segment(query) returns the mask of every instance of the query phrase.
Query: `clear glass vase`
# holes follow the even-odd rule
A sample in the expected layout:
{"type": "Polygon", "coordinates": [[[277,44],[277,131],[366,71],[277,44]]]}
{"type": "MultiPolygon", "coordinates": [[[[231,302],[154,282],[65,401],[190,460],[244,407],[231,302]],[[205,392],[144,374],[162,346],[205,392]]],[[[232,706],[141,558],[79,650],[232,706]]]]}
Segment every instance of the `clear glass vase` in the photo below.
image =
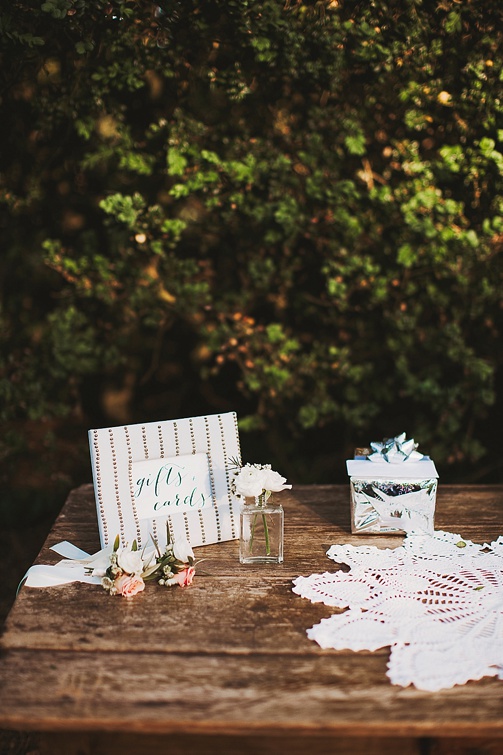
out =
{"type": "Polygon", "coordinates": [[[271,497],[265,502],[265,496],[261,495],[254,499],[247,499],[242,507],[240,515],[240,544],[239,559],[242,564],[271,564],[283,562],[284,521],[284,514],[282,506],[273,502],[271,497]]]}

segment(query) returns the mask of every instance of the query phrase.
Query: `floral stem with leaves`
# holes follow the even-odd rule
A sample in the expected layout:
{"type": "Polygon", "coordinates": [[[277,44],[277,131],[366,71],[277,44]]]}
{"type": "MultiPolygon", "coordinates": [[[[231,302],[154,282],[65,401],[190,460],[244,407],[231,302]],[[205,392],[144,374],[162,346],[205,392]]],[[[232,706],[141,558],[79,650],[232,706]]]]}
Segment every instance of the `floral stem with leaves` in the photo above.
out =
{"type": "MultiPolygon", "coordinates": [[[[265,544],[266,550],[266,555],[270,555],[271,551],[268,525],[267,520],[266,513],[262,511],[261,515],[264,529],[265,544]]],[[[250,541],[250,552],[253,552],[253,543],[257,518],[260,514],[256,513],[253,518],[250,541]]],[[[263,508],[266,504],[265,493],[263,493],[255,498],[255,505],[259,508],[263,508]]]]}
{"type": "Polygon", "coordinates": [[[154,551],[147,552],[145,548],[140,552],[135,539],[130,547],[121,547],[119,537],[115,540],[106,570],[101,574],[97,573],[97,568],[93,572],[96,576],[102,576],[101,585],[112,595],[119,594],[125,597],[131,597],[144,590],[146,581],[156,580],[159,585],[168,587],[176,585],[183,587],[190,585],[194,579],[196,563],[190,543],[184,538],[178,539],[172,542],[167,527],[167,543],[163,553],[156,540],[152,538],[155,547],[154,551]]]}

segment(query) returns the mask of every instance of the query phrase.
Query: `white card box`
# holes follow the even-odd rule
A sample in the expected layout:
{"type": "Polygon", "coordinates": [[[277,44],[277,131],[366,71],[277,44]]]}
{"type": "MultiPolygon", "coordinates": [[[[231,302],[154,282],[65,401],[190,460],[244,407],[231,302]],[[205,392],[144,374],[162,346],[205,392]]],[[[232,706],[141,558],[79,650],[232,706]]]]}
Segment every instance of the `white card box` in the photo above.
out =
{"type": "Polygon", "coordinates": [[[241,460],[237,417],[234,412],[89,430],[89,443],[100,538],[102,547],[112,544],[118,534],[123,544],[136,540],[140,548],[155,539],[162,551],[166,544],[168,527],[171,539],[186,537],[193,547],[201,545],[236,539],[239,535],[240,502],[230,489],[233,462],[241,460]],[[211,492],[211,500],[201,508],[193,509],[186,507],[165,516],[163,507],[161,515],[150,518],[139,517],[135,493],[138,489],[135,470],[146,467],[141,463],[150,460],[171,460],[176,456],[182,464],[185,456],[206,454],[208,463],[205,467],[208,479],[204,484],[211,492]]]}

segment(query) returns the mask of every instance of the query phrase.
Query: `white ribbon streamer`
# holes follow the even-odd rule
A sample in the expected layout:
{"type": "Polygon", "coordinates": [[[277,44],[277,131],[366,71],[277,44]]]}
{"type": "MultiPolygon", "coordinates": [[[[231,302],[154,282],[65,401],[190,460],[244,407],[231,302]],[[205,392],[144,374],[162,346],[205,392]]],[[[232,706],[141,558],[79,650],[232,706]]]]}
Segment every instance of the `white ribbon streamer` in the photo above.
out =
{"type": "Polygon", "coordinates": [[[66,584],[77,581],[94,584],[100,584],[101,578],[95,577],[85,571],[84,566],[65,567],[60,564],[54,565],[37,565],[30,567],[26,575],[24,584],[28,587],[41,588],[66,584]]]}
{"type": "Polygon", "coordinates": [[[101,584],[101,579],[108,565],[112,547],[110,546],[91,555],[66,540],[54,545],[50,549],[65,557],[60,562],[54,565],[35,565],[29,568],[21,583],[28,587],[41,588],[66,584],[78,581],[93,584],[101,584]]]}
{"type": "Polygon", "coordinates": [[[87,552],[79,548],[68,541],[63,541],[52,546],[51,549],[60,555],[67,559],[80,559],[80,560],[92,558],[87,552]]]}

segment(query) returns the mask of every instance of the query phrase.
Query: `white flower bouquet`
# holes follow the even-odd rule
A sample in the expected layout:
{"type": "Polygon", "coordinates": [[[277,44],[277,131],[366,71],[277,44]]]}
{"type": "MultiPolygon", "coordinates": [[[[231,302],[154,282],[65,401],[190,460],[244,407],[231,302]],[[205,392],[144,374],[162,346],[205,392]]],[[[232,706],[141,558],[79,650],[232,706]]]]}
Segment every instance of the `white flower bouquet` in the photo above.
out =
{"type": "MultiPolygon", "coordinates": [[[[243,498],[252,497],[256,499],[263,499],[263,503],[267,502],[273,492],[280,492],[286,489],[291,489],[292,485],[286,483],[286,478],[282,477],[278,472],[272,470],[270,465],[250,464],[248,463],[239,468],[232,482],[231,486],[235,494],[243,498]]],[[[262,503],[258,500],[257,505],[262,503]]]]}
{"type": "Polygon", "coordinates": [[[168,530],[168,543],[163,554],[154,540],[155,550],[139,550],[136,539],[129,548],[120,545],[119,537],[117,536],[105,570],[96,567],[92,570],[93,576],[101,576],[101,586],[112,595],[120,594],[124,597],[132,597],[145,589],[145,581],[156,580],[161,586],[176,586],[185,587],[192,583],[195,573],[195,563],[194,554],[189,542],[185,539],[178,539],[171,543],[168,530]]]}
{"type": "Polygon", "coordinates": [[[286,483],[286,479],[272,469],[271,465],[253,464],[248,463],[243,466],[235,463],[236,470],[231,483],[231,489],[239,497],[245,500],[240,517],[240,563],[281,563],[283,559],[283,508],[279,505],[275,506],[268,503],[273,493],[280,492],[287,489],[291,489],[291,485],[286,483]],[[246,499],[254,498],[254,506],[247,505],[246,499]]]}

